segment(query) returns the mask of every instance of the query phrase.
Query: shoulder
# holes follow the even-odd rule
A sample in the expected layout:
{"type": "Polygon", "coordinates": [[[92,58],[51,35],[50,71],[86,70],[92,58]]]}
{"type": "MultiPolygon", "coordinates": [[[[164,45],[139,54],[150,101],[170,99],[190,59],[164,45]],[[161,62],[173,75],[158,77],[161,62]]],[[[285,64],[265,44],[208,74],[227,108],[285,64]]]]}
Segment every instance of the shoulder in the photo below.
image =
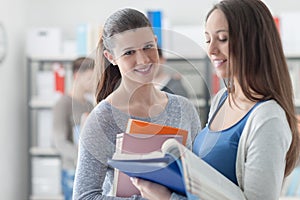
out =
{"type": "Polygon", "coordinates": [[[111,104],[106,101],[107,100],[103,100],[99,102],[95,107],[93,111],[98,113],[110,111],[112,110],[112,108],[111,104]]]}
{"type": "Polygon", "coordinates": [[[68,95],[62,95],[57,101],[57,103],[71,103],[72,101],[72,97],[68,95]]]}
{"type": "Polygon", "coordinates": [[[92,118],[96,118],[98,120],[110,119],[112,115],[113,111],[112,112],[113,107],[105,100],[103,100],[97,104],[91,112],[90,115],[92,118]]]}
{"type": "Polygon", "coordinates": [[[255,119],[256,121],[260,121],[263,122],[267,120],[274,119],[281,119],[285,121],[287,121],[287,120],[284,109],[274,100],[270,100],[263,102],[255,108],[249,117],[255,119]]]}
{"type": "Polygon", "coordinates": [[[67,108],[72,106],[72,99],[71,97],[67,95],[64,95],[60,97],[56,102],[54,106],[54,109],[62,110],[61,109],[65,110],[67,108]]]}
{"type": "Polygon", "coordinates": [[[169,102],[166,111],[172,115],[179,115],[187,119],[192,119],[196,117],[199,117],[198,114],[196,107],[190,100],[185,97],[179,95],[171,94],[167,94],[169,99],[169,102]]]}
{"type": "Polygon", "coordinates": [[[97,124],[97,126],[109,126],[113,124],[122,124],[122,126],[127,119],[128,121],[128,115],[115,107],[112,106],[108,101],[104,100],[103,100],[97,104],[94,108],[89,115],[88,120],[89,122],[87,123],[97,124]]]}
{"type": "Polygon", "coordinates": [[[189,99],[183,96],[174,94],[166,93],[168,97],[169,101],[170,106],[171,105],[178,106],[188,107],[193,106],[193,105],[189,99]]]}
{"type": "Polygon", "coordinates": [[[244,128],[245,136],[249,134],[248,139],[253,140],[256,138],[267,138],[271,137],[273,142],[277,140],[283,142],[287,144],[291,141],[292,135],[291,131],[284,109],[274,100],[267,100],[269,101],[263,102],[254,109],[250,115],[244,128]]]}

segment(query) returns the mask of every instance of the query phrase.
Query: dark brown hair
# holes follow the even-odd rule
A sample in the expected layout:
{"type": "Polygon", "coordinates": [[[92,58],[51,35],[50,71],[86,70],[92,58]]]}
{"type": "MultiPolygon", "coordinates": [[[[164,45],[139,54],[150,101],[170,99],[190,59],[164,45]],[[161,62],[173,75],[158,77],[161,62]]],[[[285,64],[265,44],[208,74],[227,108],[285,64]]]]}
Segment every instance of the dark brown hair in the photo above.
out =
{"type": "Polygon", "coordinates": [[[115,66],[106,59],[103,54],[104,50],[108,50],[112,54],[111,48],[113,44],[110,43],[109,39],[116,34],[121,33],[128,30],[145,27],[151,27],[150,23],[146,16],[142,13],[134,9],[129,8],[125,8],[117,11],[110,16],[106,21],[103,28],[103,32],[98,44],[97,51],[97,55],[98,57],[95,70],[95,74],[98,79],[96,85],[96,102],[98,103],[105,98],[110,94],[117,88],[119,84],[121,79],[121,75],[118,66],[115,66]]]}
{"type": "Polygon", "coordinates": [[[234,87],[229,87],[233,82],[233,76],[235,76],[242,89],[243,92],[248,99],[255,101],[273,99],[284,109],[292,134],[292,142],[286,157],[286,162],[285,177],[293,170],[299,156],[299,134],[297,128],[297,120],[295,114],[292,85],[286,60],[284,55],[280,36],[274,21],[272,15],[266,5],[261,0],[223,0],[214,6],[212,10],[208,13],[206,20],[215,9],[221,10],[226,17],[228,23],[229,33],[229,49],[230,65],[228,72],[229,77],[227,81],[228,88],[228,92],[234,92],[234,87]],[[263,98],[254,95],[259,94],[263,98]]]}

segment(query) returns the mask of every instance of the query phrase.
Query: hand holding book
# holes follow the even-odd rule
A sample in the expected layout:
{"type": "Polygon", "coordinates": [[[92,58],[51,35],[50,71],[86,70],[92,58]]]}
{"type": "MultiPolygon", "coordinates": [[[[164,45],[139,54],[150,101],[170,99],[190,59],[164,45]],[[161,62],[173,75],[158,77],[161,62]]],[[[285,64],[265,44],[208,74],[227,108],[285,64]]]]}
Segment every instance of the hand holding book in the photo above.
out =
{"type": "Polygon", "coordinates": [[[188,149],[174,139],[169,139],[164,142],[161,148],[161,152],[142,154],[137,154],[131,155],[119,153],[115,153],[112,159],[108,161],[108,164],[133,177],[137,177],[164,185],[164,186],[177,193],[202,199],[210,200],[219,199],[225,199],[232,200],[245,199],[244,195],[237,185],[233,183],[220,173],[201,159],[188,149]]]}

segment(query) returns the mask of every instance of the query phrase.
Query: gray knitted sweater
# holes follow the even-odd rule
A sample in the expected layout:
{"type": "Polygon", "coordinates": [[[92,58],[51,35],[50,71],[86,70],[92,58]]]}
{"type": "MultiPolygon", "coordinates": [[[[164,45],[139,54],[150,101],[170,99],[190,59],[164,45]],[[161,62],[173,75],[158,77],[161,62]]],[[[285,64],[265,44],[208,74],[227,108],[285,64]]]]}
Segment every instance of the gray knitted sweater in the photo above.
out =
{"type": "MultiPolygon", "coordinates": [[[[111,192],[113,183],[113,170],[107,164],[107,159],[112,157],[115,150],[116,134],[124,132],[129,118],[133,118],[160,124],[177,127],[187,130],[189,133],[187,141],[187,146],[191,148],[193,139],[200,130],[201,126],[200,120],[197,112],[194,106],[185,98],[177,95],[168,94],[168,102],[164,111],[157,116],[150,118],[143,118],[132,116],[130,116],[114,107],[105,100],[99,103],[90,114],[81,133],[79,149],[79,154],[75,178],[73,198],[76,200],[79,199],[126,199],[122,198],[108,196],[111,192]]],[[[139,196],[135,196],[127,199],[143,199],[139,196]]]]}

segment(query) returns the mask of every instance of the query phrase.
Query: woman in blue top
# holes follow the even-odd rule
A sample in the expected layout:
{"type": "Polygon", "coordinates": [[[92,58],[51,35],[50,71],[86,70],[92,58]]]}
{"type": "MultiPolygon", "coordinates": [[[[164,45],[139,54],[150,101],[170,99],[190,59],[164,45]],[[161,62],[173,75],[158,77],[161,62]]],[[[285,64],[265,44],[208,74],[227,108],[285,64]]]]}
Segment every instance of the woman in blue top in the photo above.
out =
{"type": "MultiPolygon", "coordinates": [[[[293,98],[292,86],[286,61],[284,55],[279,34],[270,12],[263,2],[259,0],[223,0],[214,6],[207,16],[205,27],[205,34],[207,46],[207,53],[218,76],[223,79],[226,84],[226,88],[221,90],[212,101],[211,108],[207,125],[197,136],[193,144],[193,151],[232,182],[226,182],[226,192],[223,184],[218,184],[212,187],[201,180],[192,179],[198,181],[199,189],[192,193],[203,200],[212,199],[222,199],[272,200],[279,199],[280,192],[284,178],[292,171],[299,156],[299,138],[293,98]],[[229,197],[230,192],[234,193],[229,197]],[[239,189],[235,190],[237,185],[239,189]]],[[[141,190],[143,197],[150,199],[176,199],[185,198],[172,193],[162,186],[139,179],[133,179],[134,184],[141,190]]]]}

